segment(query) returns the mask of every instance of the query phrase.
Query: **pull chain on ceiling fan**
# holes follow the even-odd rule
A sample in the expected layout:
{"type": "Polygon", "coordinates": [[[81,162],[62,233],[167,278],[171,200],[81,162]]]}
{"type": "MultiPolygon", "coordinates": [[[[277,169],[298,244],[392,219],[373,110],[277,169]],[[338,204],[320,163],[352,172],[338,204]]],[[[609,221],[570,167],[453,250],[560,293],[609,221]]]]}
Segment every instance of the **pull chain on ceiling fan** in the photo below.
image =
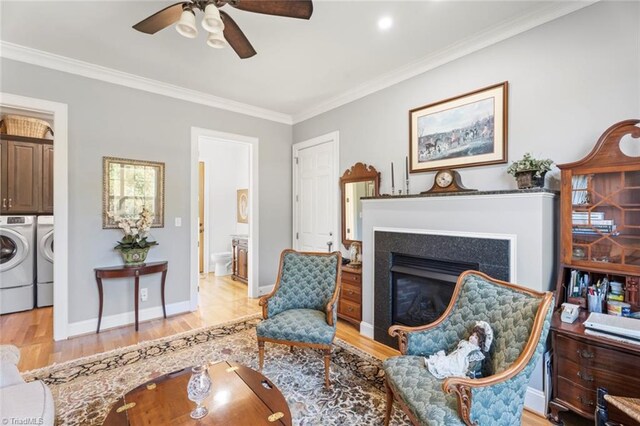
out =
{"type": "Polygon", "coordinates": [[[207,45],[216,48],[222,48],[228,43],[242,59],[252,57],[257,53],[237,24],[225,11],[218,9],[227,4],[237,9],[250,12],[302,19],[309,19],[313,11],[312,0],[190,0],[169,6],[159,11],[134,25],[133,28],[144,33],[153,34],[175,23],[177,32],[188,38],[196,38],[198,34],[195,10],[204,11],[204,16],[201,22],[202,27],[208,32],[207,45]]]}

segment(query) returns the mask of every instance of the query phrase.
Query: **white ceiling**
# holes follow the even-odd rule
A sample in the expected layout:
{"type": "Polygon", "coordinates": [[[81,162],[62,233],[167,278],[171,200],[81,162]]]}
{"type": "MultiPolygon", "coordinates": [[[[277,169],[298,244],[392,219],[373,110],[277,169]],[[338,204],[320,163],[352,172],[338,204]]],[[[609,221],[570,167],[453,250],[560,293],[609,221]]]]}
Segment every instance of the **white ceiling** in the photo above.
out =
{"type": "Polygon", "coordinates": [[[0,40],[56,54],[294,116],[307,116],[349,100],[343,95],[369,92],[416,72],[425,71],[427,62],[446,51],[453,58],[457,48],[461,53],[471,46],[481,47],[585,6],[592,2],[556,1],[314,1],[314,13],[309,21],[256,14],[224,7],[243,30],[259,54],[243,61],[229,48],[218,50],[206,46],[204,29],[195,40],[183,38],[171,26],[152,36],[132,30],[132,25],[173,2],[161,1],[86,1],[1,1],[0,40]],[[377,20],[384,15],[392,16],[394,23],[390,30],[382,32],[377,29],[377,20]]]}

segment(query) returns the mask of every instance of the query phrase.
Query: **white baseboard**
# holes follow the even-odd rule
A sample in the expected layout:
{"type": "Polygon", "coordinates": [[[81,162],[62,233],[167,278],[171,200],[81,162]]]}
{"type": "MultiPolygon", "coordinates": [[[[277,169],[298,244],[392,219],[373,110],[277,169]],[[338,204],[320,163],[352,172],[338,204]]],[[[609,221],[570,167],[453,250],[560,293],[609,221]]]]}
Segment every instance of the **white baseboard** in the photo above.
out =
{"type": "MultiPolygon", "coordinates": [[[[111,328],[133,324],[135,321],[135,315],[133,311],[103,317],[101,324],[101,331],[111,328]]],[[[68,325],[68,337],[95,332],[97,327],[98,319],[93,317],[93,319],[75,322],[68,325]]],[[[163,317],[162,305],[149,308],[143,309],[139,311],[139,322],[163,317]]],[[[190,301],[184,301],[166,305],[167,316],[188,312],[190,311],[190,301]]]]}
{"type": "Polygon", "coordinates": [[[374,339],[374,329],[372,325],[366,322],[362,321],[360,324],[360,334],[364,336],[369,338],[374,339]]]}
{"type": "Polygon", "coordinates": [[[542,416],[546,416],[546,400],[545,395],[543,391],[528,387],[526,392],[524,405],[527,409],[536,413],[542,416]]]}

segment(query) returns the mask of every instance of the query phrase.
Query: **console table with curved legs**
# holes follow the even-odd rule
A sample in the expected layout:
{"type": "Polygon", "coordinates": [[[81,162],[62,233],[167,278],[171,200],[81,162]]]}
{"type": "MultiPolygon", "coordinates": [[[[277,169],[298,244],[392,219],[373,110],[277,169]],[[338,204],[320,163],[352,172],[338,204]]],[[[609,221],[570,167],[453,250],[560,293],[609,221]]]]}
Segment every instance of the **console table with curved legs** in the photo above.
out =
{"type": "Polygon", "coordinates": [[[139,276],[157,273],[162,273],[161,280],[161,292],[163,313],[165,319],[167,317],[165,303],[165,284],[168,267],[168,261],[162,261],[160,262],[153,262],[131,267],[121,266],[95,268],[95,275],[99,293],[99,313],[97,329],[96,333],[99,333],[102,318],[103,308],[103,288],[102,279],[134,277],[135,319],[135,330],[138,331],[139,326],[138,322],[139,302],[139,276]]]}

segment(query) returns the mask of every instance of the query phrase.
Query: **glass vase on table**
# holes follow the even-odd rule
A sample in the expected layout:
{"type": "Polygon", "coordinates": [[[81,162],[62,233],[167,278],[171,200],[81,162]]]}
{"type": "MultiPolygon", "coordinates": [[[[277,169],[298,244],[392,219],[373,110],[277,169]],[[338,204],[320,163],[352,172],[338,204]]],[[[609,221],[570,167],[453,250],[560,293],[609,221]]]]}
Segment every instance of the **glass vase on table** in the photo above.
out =
{"type": "Polygon", "coordinates": [[[192,375],[187,386],[188,399],[195,402],[197,406],[190,414],[191,418],[198,419],[205,417],[208,413],[208,409],[200,404],[210,395],[212,383],[211,379],[205,366],[196,366],[192,368],[192,375]]]}

